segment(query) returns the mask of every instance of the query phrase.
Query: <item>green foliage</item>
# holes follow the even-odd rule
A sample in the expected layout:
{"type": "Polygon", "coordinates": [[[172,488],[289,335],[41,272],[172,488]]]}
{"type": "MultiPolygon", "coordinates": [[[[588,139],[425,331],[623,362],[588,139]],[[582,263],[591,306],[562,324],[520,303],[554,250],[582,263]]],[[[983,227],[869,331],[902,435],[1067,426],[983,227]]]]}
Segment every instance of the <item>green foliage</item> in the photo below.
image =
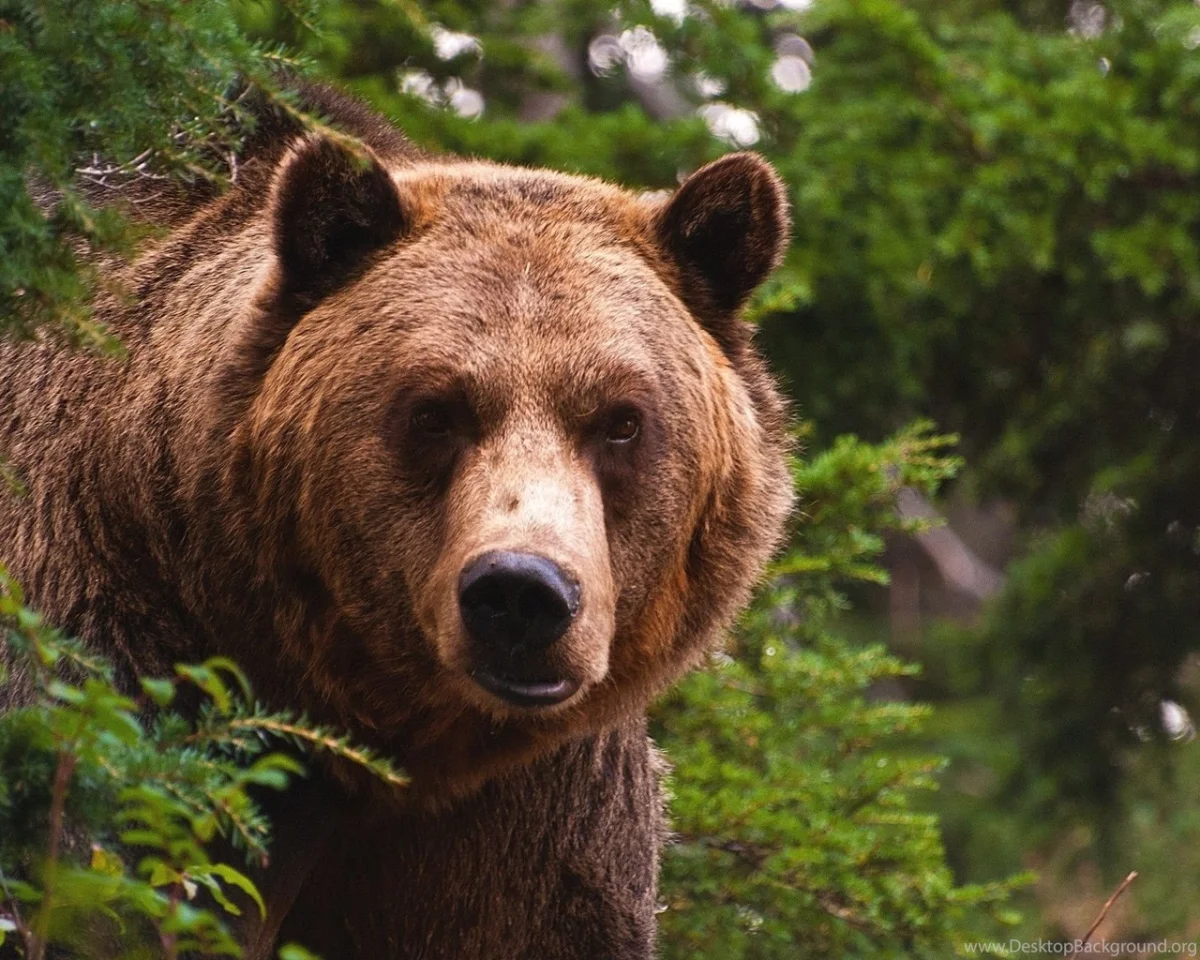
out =
{"type": "MultiPolygon", "coordinates": [[[[221,182],[225,175],[224,159],[234,144],[238,104],[227,96],[245,82],[266,81],[272,68],[289,62],[274,44],[251,43],[237,25],[238,4],[224,0],[200,3],[173,0],[109,3],[86,0],[0,0],[0,327],[28,334],[38,325],[53,322],[79,342],[114,346],[92,320],[88,305],[99,279],[80,249],[127,252],[139,236],[110,204],[130,180],[183,176],[221,182]]],[[[293,2],[283,6],[294,17],[305,12],[293,2]]]]}
{"type": "MultiPolygon", "coordinates": [[[[246,681],[233,664],[221,659],[178,668],[175,678],[143,679],[138,699],[118,691],[111,665],[54,631],[23,606],[17,586],[0,572],[0,624],[7,637],[7,691],[25,691],[27,703],[0,715],[0,941],[12,936],[19,957],[41,960],[50,948],[81,957],[176,957],[193,950],[208,956],[241,954],[228,920],[248,910],[265,911],[263,900],[244,868],[227,862],[235,851],[250,866],[266,866],[271,831],[261,805],[264,791],[280,791],[305,772],[296,757],[316,750],[359,765],[398,788],[407,782],[389,764],[332,732],[287,713],[272,713],[252,704],[246,681]],[[183,710],[181,692],[202,694],[199,710],[183,710]]],[[[291,947],[288,957],[304,956],[291,947]]]]}
{"type": "Polygon", "coordinates": [[[813,299],[799,314],[801,337],[772,319],[765,330],[824,428],[877,430],[891,417],[925,413],[961,432],[976,490],[1014,497],[1030,527],[1051,529],[1028,540],[1029,558],[1013,570],[1007,592],[989,616],[980,653],[987,665],[972,693],[998,691],[1005,707],[999,715],[1020,744],[1024,763],[1010,787],[1036,802],[1036,815],[1121,823],[1114,810],[1132,727],[1154,726],[1162,698],[1200,706],[1184,668],[1200,644],[1195,553],[1199,523],[1195,313],[1200,309],[1199,190],[1200,139],[1191,120],[1200,101],[1200,61],[1194,52],[1200,9],[1183,3],[1111,3],[1110,29],[1097,38],[1026,30],[1004,12],[959,22],[951,12],[916,12],[888,2],[842,5],[819,3],[807,27],[821,56],[804,109],[793,117],[803,134],[787,160],[800,184],[796,254],[813,299]]]}
{"type": "Polygon", "coordinates": [[[884,530],[913,529],[895,512],[895,497],[904,486],[931,492],[958,464],[943,452],[950,438],[934,436],[921,424],[876,447],[846,436],[810,462],[795,464],[795,480],[803,502],[794,545],[778,564],[774,583],[744,620],[729,655],[719,657],[710,670],[687,678],[656,712],[656,733],[674,765],[671,811],[678,842],[668,854],[664,875],[663,953],[665,957],[789,958],[798,956],[945,957],[980,935],[986,914],[1009,920],[1000,909],[1017,880],[983,886],[959,887],[947,869],[936,818],[915,808],[914,795],[934,788],[939,759],[910,752],[904,744],[928,716],[928,708],[886,698],[888,683],[914,671],[878,647],[855,648],[836,635],[831,620],[846,603],[839,587],[852,582],[878,582],[886,577],[877,565],[884,530]]]}

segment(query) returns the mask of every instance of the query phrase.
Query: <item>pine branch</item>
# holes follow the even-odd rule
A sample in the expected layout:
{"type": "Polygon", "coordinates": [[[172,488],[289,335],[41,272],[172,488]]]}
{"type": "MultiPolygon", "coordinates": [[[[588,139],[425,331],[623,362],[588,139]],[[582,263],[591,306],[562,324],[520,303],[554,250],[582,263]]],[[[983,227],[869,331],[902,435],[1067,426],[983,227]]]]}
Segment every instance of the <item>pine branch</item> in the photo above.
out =
{"type": "Polygon", "coordinates": [[[254,716],[232,719],[227,726],[231,730],[262,730],[280,736],[304,742],[358,765],[392,786],[407,787],[411,782],[409,778],[395,770],[389,762],[379,757],[371,749],[351,747],[348,739],[320,726],[304,726],[302,717],[292,722],[282,715],[278,717],[266,716],[254,716]]]}

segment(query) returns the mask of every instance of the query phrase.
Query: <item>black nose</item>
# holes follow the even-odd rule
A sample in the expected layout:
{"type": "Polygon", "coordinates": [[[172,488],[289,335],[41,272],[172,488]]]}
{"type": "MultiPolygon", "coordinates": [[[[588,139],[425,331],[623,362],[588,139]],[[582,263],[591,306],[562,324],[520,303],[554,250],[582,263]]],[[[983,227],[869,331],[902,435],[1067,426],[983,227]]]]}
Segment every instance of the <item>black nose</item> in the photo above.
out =
{"type": "Polygon", "coordinates": [[[483,554],[464,569],[459,580],[460,609],[465,627],[473,640],[494,654],[538,652],[551,645],[566,632],[579,609],[580,589],[556,563],[537,555],[504,551],[483,554]]]}

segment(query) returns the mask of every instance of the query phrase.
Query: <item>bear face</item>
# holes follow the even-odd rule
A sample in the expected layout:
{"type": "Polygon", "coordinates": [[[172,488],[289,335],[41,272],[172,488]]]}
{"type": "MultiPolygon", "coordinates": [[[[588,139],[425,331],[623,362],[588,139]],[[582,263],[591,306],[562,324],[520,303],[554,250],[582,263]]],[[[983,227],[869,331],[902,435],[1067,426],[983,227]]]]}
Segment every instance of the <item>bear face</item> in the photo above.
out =
{"type": "Polygon", "coordinates": [[[272,261],[234,332],[231,364],[214,375],[212,391],[225,503],[241,498],[241,534],[257,542],[260,574],[291,598],[286,652],[303,678],[302,701],[394,749],[412,773],[437,778],[438,788],[478,781],[513,758],[633,713],[701,656],[740,607],[777,541],[790,500],[782,406],[736,314],[787,244],[786,205],[778,179],[762,159],[738,153],[701,169],[670,199],[645,198],[584,178],[469,162],[390,163],[321,137],[296,144],[277,166],[270,199],[272,261]]]}

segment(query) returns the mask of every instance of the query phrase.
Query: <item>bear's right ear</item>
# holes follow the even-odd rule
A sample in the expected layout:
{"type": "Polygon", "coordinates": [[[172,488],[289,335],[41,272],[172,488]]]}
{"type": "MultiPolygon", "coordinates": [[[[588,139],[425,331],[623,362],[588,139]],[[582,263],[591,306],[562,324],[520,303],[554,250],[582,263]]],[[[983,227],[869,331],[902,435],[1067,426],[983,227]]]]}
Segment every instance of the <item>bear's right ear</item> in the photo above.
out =
{"type": "Polygon", "coordinates": [[[349,280],[364,267],[372,254],[404,234],[411,223],[393,179],[375,154],[363,145],[357,153],[326,136],[312,136],[290,149],[276,174],[272,195],[272,224],[274,249],[278,262],[277,298],[287,307],[307,310],[349,280]]]}

